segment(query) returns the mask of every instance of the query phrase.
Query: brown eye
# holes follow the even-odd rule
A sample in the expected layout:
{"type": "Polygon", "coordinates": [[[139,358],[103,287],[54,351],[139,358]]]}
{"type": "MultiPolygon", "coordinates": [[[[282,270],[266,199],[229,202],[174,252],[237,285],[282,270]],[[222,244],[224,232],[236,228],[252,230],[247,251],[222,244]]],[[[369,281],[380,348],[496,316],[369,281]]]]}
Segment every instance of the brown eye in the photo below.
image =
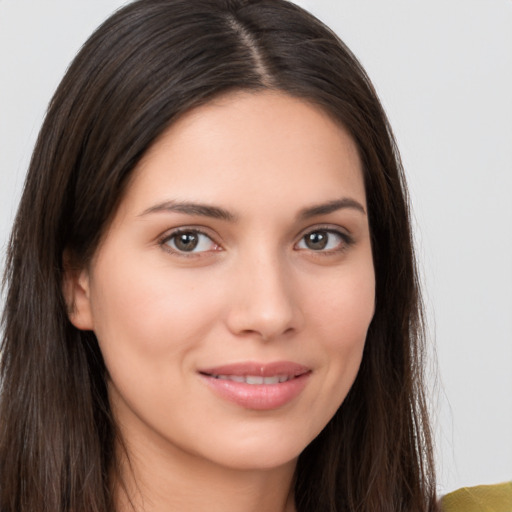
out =
{"type": "Polygon", "coordinates": [[[351,244],[351,240],[349,236],[334,230],[318,229],[305,234],[297,245],[297,248],[303,250],[308,250],[318,252],[324,252],[326,253],[339,251],[351,244]]]}
{"type": "Polygon", "coordinates": [[[175,232],[164,241],[164,244],[168,246],[174,251],[184,253],[197,253],[215,250],[218,248],[217,244],[207,235],[198,231],[183,231],[175,232]]]}
{"type": "Polygon", "coordinates": [[[181,251],[193,251],[197,247],[198,243],[198,237],[196,233],[180,233],[174,237],[174,244],[177,249],[181,251]]]}
{"type": "Polygon", "coordinates": [[[317,231],[308,234],[304,238],[305,244],[309,249],[314,250],[323,250],[327,246],[329,234],[324,231],[317,231]]]}

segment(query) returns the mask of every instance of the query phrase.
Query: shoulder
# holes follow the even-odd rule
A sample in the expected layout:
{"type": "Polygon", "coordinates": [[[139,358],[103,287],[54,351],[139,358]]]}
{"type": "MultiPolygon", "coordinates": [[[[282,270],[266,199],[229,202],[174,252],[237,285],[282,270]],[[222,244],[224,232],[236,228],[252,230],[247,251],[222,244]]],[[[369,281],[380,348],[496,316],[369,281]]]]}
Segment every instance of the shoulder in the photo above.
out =
{"type": "Polygon", "coordinates": [[[442,512],[512,512],[512,482],[493,485],[484,485],[473,487],[465,487],[444,496],[441,501],[441,508],[442,512]]]}

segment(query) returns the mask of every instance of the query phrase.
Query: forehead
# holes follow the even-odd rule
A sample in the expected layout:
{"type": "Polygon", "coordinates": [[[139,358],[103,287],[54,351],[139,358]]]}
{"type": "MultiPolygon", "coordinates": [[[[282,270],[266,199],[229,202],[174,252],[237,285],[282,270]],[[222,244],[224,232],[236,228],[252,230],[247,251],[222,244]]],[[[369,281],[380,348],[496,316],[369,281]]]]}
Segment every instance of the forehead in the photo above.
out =
{"type": "Polygon", "coordinates": [[[164,199],[170,195],[172,199],[211,201],[216,203],[228,201],[235,207],[246,209],[251,205],[262,208],[295,198],[299,202],[323,202],[327,197],[354,196],[364,204],[365,196],[361,165],[356,145],[346,130],[321,109],[309,102],[282,93],[265,91],[256,93],[238,92],[221,97],[188,112],[170,126],[146,153],[136,168],[125,199],[133,207],[144,208],[144,202],[164,199]]]}

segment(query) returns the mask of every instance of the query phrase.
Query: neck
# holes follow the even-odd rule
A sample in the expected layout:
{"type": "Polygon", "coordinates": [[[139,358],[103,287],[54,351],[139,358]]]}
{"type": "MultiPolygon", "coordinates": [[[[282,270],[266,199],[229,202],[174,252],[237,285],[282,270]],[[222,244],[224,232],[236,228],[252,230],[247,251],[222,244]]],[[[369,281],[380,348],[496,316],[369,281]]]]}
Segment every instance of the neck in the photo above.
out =
{"type": "Polygon", "coordinates": [[[243,469],[224,467],[202,459],[192,454],[175,451],[164,453],[156,447],[145,446],[143,451],[133,449],[134,447],[126,446],[118,450],[118,476],[114,478],[116,507],[117,512],[196,512],[200,511],[217,512],[294,512],[293,487],[293,479],[296,461],[292,461],[280,467],[268,469],[243,469]]]}

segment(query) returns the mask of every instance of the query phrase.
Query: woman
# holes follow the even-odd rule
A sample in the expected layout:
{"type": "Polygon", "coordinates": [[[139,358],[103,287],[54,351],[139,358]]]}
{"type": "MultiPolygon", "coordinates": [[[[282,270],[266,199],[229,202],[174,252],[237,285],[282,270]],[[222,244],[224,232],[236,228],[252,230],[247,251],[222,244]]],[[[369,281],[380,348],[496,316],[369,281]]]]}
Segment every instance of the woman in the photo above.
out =
{"type": "Polygon", "coordinates": [[[81,49],[55,94],[36,146],[10,243],[6,273],[7,291],[3,338],[0,467],[2,481],[0,507],[3,511],[248,510],[288,511],[351,510],[436,510],[430,434],[423,392],[421,317],[404,178],[389,125],[369,80],[352,54],[329,29],[298,7],[284,1],[202,0],[142,0],[128,5],[105,22],[81,49]]]}

